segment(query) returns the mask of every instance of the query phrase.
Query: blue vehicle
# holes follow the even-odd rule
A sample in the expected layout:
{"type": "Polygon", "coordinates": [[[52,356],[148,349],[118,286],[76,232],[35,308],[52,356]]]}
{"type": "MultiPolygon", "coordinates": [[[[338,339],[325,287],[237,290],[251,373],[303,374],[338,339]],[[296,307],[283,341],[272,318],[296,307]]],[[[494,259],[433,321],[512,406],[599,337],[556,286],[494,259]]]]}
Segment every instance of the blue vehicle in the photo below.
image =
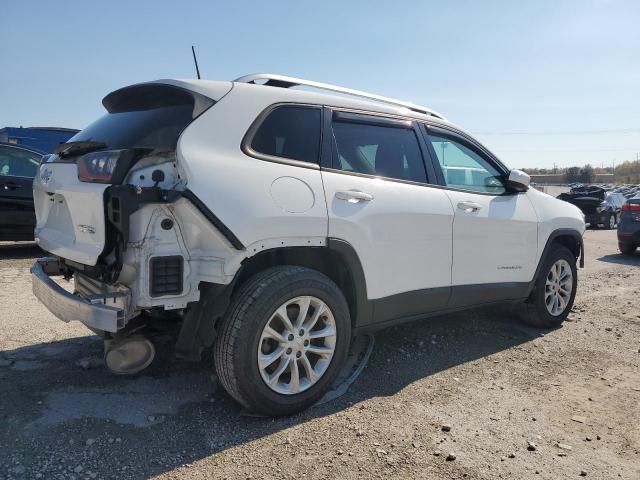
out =
{"type": "Polygon", "coordinates": [[[633,254],[640,245],[640,195],[628,200],[623,206],[617,233],[620,252],[628,255],[633,254]]]}

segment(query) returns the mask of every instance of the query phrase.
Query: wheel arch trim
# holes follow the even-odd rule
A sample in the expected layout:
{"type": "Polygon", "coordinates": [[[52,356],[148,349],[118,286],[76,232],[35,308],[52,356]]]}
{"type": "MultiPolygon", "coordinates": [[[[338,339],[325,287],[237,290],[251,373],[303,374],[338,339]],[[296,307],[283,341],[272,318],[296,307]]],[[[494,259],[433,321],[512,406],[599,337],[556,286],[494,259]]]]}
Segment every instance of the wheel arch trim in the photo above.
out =
{"type": "Polygon", "coordinates": [[[580,268],[584,268],[584,257],[585,257],[583,236],[577,230],[569,228],[562,228],[552,231],[547,240],[545,246],[539,259],[533,279],[531,281],[529,290],[530,294],[535,285],[536,280],[538,277],[543,264],[549,253],[552,245],[559,239],[565,237],[569,237],[576,241],[577,251],[576,259],[579,260],[579,264],[580,268]]]}

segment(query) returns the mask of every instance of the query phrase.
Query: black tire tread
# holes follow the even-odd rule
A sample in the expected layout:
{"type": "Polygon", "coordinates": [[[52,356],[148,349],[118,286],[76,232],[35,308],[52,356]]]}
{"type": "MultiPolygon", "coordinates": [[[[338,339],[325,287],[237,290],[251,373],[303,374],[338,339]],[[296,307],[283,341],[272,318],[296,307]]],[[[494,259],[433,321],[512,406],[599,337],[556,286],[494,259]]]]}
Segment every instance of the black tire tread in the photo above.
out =
{"type": "Polygon", "coordinates": [[[229,394],[244,407],[250,409],[250,404],[242,395],[239,388],[233,360],[233,352],[235,343],[241,333],[246,317],[245,313],[257,299],[261,297],[264,290],[271,282],[284,282],[288,276],[306,270],[302,267],[286,266],[284,267],[275,267],[262,271],[251,278],[240,288],[235,296],[219,331],[215,351],[215,362],[217,375],[222,385],[229,394]]]}
{"type": "Polygon", "coordinates": [[[298,266],[285,265],[270,268],[255,275],[242,285],[234,295],[228,310],[218,331],[214,356],[215,369],[221,384],[230,395],[247,410],[268,415],[287,415],[305,408],[318,399],[330,386],[331,379],[337,374],[337,370],[346,355],[350,336],[350,322],[348,305],[339,287],[327,276],[315,270],[298,266]],[[256,315],[256,311],[260,311],[277,299],[282,298],[283,290],[306,288],[319,289],[334,303],[332,307],[336,320],[343,319],[342,331],[344,336],[336,350],[333,367],[327,372],[314,391],[309,390],[298,400],[281,404],[265,398],[250,381],[251,373],[243,370],[252,367],[241,366],[244,360],[247,336],[255,332],[256,322],[261,321],[261,317],[256,315]],[[243,371],[236,371],[239,367],[243,371]]]}
{"type": "Polygon", "coordinates": [[[619,249],[622,254],[627,255],[632,255],[636,252],[637,246],[633,245],[619,243],[619,249]]]}
{"type": "MultiPolygon", "coordinates": [[[[572,307],[576,292],[577,282],[569,305],[563,314],[552,319],[547,318],[546,315],[541,315],[541,306],[535,302],[535,298],[536,292],[535,287],[530,298],[525,303],[518,306],[519,316],[523,322],[538,328],[553,328],[558,326],[566,319],[572,307]]],[[[559,244],[555,244],[552,248],[547,257],[541,260],[545,263],[545,268],[541,269],[539,275],[543,275],[546,277],[547,272],[546,265],[553,259],[562,256],[568,257],[576,261],[575,257],[568,248],[559,244]]],[[[539,279],[540,278],[536,278],[536,285],[539,279]]]]}

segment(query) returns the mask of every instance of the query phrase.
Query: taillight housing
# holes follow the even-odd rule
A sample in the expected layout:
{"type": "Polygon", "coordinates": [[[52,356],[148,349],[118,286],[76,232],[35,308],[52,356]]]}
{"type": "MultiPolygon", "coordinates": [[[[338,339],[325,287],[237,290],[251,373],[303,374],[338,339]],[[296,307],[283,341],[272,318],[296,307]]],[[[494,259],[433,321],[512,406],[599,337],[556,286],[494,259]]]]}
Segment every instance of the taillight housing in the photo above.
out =
{"type": "Polygon", "coordinates": [[[627,202],[622,206],[621,210],[624,212],[631,212],[640,213],[640,203],[631,203],[627,202]]]}
{"type": "Polygon", "coordinates": [[[114,175],[121,157],[122,150],[111,150],[109,151],[103,151],[88,153],[82,156],[77,159],[78,175],[79,180],[84,182],[101,183],[112,183],[114,175]]]}

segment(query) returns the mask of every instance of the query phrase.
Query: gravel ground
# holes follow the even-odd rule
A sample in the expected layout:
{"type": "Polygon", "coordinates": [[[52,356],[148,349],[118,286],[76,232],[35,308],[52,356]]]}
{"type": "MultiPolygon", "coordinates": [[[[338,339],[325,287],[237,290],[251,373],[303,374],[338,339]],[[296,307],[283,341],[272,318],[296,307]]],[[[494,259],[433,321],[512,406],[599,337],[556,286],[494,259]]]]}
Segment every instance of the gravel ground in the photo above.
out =
{"type": "Polygon", "coordinates": [[[579,290],[574,310],[562,328],[545,332],[519,325],[508,310],[495,309],[452,315],[389,329],[376,335],[376,347],[363,374],[345,396],[296,416],[277,420],[247,417],[217,384],[211,365],[170,361],[166,352],[143,376],[115,377],[101,367],[102,343],[80,325],[59,322],[30,295],[29,265],[39,251],[31,244],[0,244],[0,478],[88,479],[93,478],[257,478],[379,478],[478,479],[640,478],[640,254],[625,258],[617,254],[615,231],[586,232],[587,269],[580,271],[579,290]]]}

